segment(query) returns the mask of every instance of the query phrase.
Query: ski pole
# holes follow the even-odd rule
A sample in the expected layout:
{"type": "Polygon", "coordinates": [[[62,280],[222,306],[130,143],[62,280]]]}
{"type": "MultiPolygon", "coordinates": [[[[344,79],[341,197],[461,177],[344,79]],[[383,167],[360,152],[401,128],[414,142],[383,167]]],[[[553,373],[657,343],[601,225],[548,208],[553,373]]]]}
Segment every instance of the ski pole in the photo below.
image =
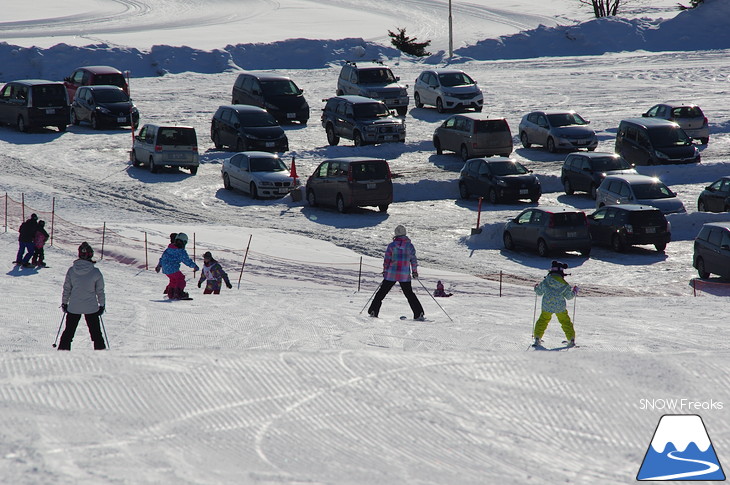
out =
{"type": "Polygon", "coordinates": [[[61,319],[56,337],[52,346],[54,348],[58,347],[57,346],[58,337],[59,337],[63,323],[66,317],[66,313],[64,312],[61,319]]]}
{"type": "Polygon", "coordinates": [[[110,346],[103,319],[101,315],[99,315],[99,318],[104,335],[105,340],[107,349],[110,349],[110,346]]]}
{"type": "Polygon", "coordinates": [[[425,286],[421,281],[420,279],[416,278],[424,289],[444,313],[449,319],[449,320],[453,322],[453,320],[438,302],[428,289],[425,286]]]}
{"type": "Polygon", "coordinates": [[[536,320],[536,312],[538,296],[539,295],[535,294],[534,308],[533,313],[533,317],[532,321],[533,329],[532,336],[534,339],[535,334],[536,320]]]}
{"type": "Polygon", "coordinates": [[[381,282],[373,293],[367,301],[365,305],[361,310],[359,313],[360,315],[363,312],[370,302],[382,285],[382,280],[381,282]]]}
{"type": "Polygon", "coordinates": [[[575,324],[575,317],[577,298],[577,292],[574,297],[574,303],[573,314],[572,323],[575,324]]]}

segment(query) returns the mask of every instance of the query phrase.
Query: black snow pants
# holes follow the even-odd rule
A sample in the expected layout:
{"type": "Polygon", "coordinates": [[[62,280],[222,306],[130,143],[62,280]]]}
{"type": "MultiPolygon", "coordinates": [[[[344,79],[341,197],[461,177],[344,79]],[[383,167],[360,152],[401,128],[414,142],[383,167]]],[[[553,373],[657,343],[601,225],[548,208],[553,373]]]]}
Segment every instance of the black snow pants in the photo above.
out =
{"type": "MultiPolygon", "coordinates": [[[[383,280],[378,291],[376,293],[368,311],[369,314],[377,317],[384,298],[396,283],[395,281],[383,280]]],[[[410,306],[414,316],[413,318],[417,318],[423,314],[423,308],[414,292],[410,281],[399,282],[402,292],[406,297],[410,306]]]]}
{"type": "MultiPolygon", "coordinates": [[[[61,336],[58,350],[70,350],[71,346],[81,315],[79,314],[67,313],[66,320],[66,326],[64,331],[61,336]]],[[[100,325],[100,316],[95,313],[84,315],[95,350],[102,350],[106,348],[100,325]]]]}

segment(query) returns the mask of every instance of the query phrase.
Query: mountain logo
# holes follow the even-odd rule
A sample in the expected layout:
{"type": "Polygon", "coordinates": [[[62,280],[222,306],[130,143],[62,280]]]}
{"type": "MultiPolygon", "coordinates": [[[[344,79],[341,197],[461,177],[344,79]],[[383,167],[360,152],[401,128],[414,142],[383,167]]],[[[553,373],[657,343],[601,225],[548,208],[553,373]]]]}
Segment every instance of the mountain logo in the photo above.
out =
{"type": "Polygon", "coordinates": [[[636,478],[639,481],[668,481],[672,480],[693,481],[724,481],[726,478],[700,415],[665,415],[661,417],[636,478]]]}

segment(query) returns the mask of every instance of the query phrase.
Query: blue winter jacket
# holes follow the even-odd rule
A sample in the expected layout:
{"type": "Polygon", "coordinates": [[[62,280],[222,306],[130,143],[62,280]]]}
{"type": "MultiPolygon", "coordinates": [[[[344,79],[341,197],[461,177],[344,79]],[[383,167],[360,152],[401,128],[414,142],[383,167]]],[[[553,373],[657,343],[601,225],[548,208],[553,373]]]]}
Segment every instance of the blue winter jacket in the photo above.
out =
{"type": "Polygon", "coordinates": [[[536,286],[534,291],[539,295],[543,295],[542,302],[542,312],[560,313],[566,310],[566,299],[571,299],[575,296],[570,285],[558,274],[553,273],[546,276],[541,283],[536,286]]]}
{"type": "Polygon", "coordinates": [[[200,268],[191,259],[185,249],[167,246],[169,247],[163,252],[158,264],[162,267],[162,272],[167,275],[175,273],[180,270],[180,264],[183,263],[187,266],[196,270],[196,272],[200,268]]]}

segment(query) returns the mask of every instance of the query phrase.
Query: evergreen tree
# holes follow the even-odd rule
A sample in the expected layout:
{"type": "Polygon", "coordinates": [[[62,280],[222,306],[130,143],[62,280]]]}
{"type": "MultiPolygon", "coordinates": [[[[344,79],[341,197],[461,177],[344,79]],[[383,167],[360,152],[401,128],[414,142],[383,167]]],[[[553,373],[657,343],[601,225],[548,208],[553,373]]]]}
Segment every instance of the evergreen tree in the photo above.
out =
{"type": "Polygon", "coordinates": [[[417,42],[416,37],[412,38],[406,35],[406,28],[397,28],[398,33],[395,33],[389,30],[388,34],[391,39],[391,44],[401,51],[407,54],[413,55],[419,57],[429,56],[431,53],[426,51],[425,48],[429,46],[431,42],[430,40],[423,42],[417,42]]]}

